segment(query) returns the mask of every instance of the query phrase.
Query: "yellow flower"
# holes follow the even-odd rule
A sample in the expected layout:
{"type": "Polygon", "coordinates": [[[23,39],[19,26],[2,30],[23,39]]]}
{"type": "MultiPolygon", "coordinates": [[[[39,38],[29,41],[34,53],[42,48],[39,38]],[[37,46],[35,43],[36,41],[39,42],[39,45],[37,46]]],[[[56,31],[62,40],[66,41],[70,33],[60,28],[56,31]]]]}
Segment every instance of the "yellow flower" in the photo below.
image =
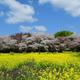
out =
{"type": "Polygon", "coordinates": [[[38,76],[38,78],[42,79],[42,76],[38,76]]]}
{"type": "Polygon", "coordinates": [[[19,72],[18,72],[19,74],[21,73],[19,72]]]}
{"type": "Polygon", "coordinates": [[[2,72],[2,75],[4,75],[4,72],[2,72]]]}
{"type": "Polygon", "coordinates": [[[23,75],[21,76],[25,78],[25,75],[24,74],[20,74],[23,75]]]}
{"type": "Polygon", "coordinates": [[[57,77],[53,76],[53,80],[57,77]]]}
{"type": "Polygon", "coordinates": [[[9,74],[6,75],[9,76],[9,74]]]}
{"type": "Polygon", "coordinates": [[[35,75],[35,73],[32,74],[35,75]]]}

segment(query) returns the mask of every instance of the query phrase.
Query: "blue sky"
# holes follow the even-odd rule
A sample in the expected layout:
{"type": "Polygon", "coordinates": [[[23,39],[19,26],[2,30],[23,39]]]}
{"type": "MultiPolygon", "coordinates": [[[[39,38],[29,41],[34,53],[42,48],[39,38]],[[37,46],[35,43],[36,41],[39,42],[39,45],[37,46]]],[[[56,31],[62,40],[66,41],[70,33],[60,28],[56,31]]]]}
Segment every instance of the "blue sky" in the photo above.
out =
{"type": "Polygon", "coordinates": [[[46,33],[55,34],[56,32],[64,30],[71,31],[77,34],[80,34],[80,5],[80,0],[0,0],[0,36],[7,35],[9,35],[22,32],[23,33],[27,33],[42,32],[46,33]]]}

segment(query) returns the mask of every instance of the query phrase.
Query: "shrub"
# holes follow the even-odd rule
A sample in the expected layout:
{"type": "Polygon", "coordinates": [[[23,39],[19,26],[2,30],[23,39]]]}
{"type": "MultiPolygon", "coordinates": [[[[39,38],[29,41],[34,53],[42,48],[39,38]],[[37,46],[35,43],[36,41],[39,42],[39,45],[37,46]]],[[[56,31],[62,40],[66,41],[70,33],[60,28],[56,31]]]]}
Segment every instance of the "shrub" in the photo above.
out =
{"type": "Polygon", "coordinates": [[[10,52],[10,55],[14,55],[14,52],[10,52]]]}
{"type": "Polygon", "coordinates": [[[58,32],[54,34],[55,38],[60,36],[64,37],[62,36],[69,36],[73,34],[73,32],[67,31],[61,31],[59,32],[58,32]]]}

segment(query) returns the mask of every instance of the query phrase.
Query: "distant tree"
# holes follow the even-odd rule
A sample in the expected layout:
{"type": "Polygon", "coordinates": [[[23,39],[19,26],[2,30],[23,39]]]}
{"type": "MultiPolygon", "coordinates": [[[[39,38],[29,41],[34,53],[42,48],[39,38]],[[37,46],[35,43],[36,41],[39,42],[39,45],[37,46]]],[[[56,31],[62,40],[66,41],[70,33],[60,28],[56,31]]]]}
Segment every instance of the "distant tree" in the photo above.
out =
{"type": "Polygon", "coordinates": [[[31,34],[29,33],[23,33],[25,34],[21,33],[16,33],[14,36],[14,34],[10,36],[12,39],[16,39],[18,44],[19,43],[20,43],[22,39],[22,35],[23,36],[27,35],[27,37],[31,37],[31,34]]]}
{"type": "Polygon", "coordinates": [[[55,38],[60,36],[64,37],[62,36],[69,36],[73,34],[73,32],[67,31],[61,31],[59,32],[58,32],[54,34],[55,38]]]}

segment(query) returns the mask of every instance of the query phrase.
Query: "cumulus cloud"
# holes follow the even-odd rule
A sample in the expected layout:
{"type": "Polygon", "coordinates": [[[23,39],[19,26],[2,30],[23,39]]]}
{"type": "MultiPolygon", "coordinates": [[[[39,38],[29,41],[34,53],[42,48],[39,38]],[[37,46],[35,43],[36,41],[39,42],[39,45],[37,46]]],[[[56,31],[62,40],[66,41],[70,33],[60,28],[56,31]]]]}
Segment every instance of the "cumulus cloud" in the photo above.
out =
{"type": "Polygon", "coordinates": [[[72,33],[73,31],[75,35],[77,31],[76,27],[72,25],[68,25],[67,27],[69,27],[72,31],[72,33]]]}
{"type": "Polygon", "coordinates": [[[36,30],[41,31],[47,31],[46,27],[44,26],[34,26],[36,30]]]}
{"type": "Polygon", "coordinates": [[[4,12],[2,10],[0,13],[0,17],[4,16],[4,12]]]}
{"type": "Polygon", "coordinates": [[[26,27],[21,25],[20,27],[20,31],[25,32],[29,32],[34,28],[32,27],[26,27]]]}
{"type": "Polygon", "coordinates": [[[31,6],[33,4],[33,0],[28,0],[28,2],[31,6]]]}
{"type": "Polygon", "coordinates": [[[31,26],[25,26],[21,25],[20,27],[20,31],[25,32],[32,32],[30,31],[35,32],[34,29],[38,30],[39,31],[43,31],[41,32],[47,31],[46,27],[44,26],[35,26],[29,27],[31,26]]]}
{"type": "Polygon", "coordinates": [[[69,27],[72,29],[76,28],[75,27],[70,25],[69,27]]]}
{"type": "Polygon", "coordinates": [[[80,16],[80,0],[39,0],[40,5],[41,4],[48,3],[48,2],[52,4],[54,7],[63,9],[64,10],[68,13],[75,17],[80,16]]]}
{"type": "Polygon", "coordinates": [[[15,0],[0,0],[0,3],[4,5],[7,5],[9,8],[10,9],[8,13],[7,12],[8,19],[6,19],[7,24],[8,23],[12,23],[25,22],[33,22],[38,20],[35,18],[33,18],[33,16],[35,13],[34,8],[31,6],[26,4],[22,4],[19,2],[15,0]]]}

